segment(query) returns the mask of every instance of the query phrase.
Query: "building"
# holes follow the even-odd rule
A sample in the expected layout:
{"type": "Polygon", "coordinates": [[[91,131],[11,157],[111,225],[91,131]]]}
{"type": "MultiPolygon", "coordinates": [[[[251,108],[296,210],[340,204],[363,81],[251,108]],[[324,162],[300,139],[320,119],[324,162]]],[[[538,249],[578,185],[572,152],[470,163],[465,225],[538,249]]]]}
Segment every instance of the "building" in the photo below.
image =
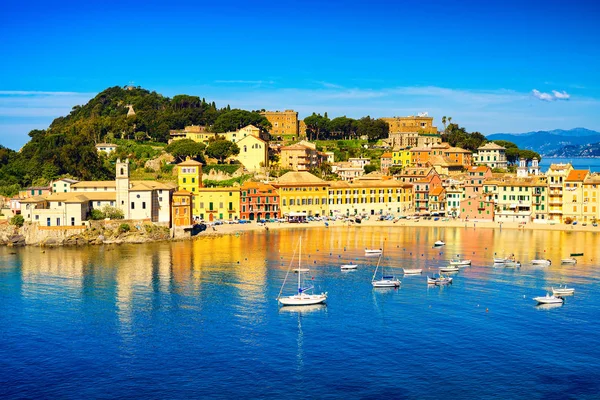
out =
{"type": "Polygon", "coordinates": [[[435,187],[430,191],[428,208],[431,215],[446,215],[446,191],[444,187],[440,185],[435,187]]]}
{"type": "Polygon", "coordinates": [[[199,126],[194,125],[190,126],[186,126],[183,130],[170,130],[170,135],[169,143],[175,140],[185,139],[189,139],[194,141],[203,143],[207,144],[210,138],[214,138],[214,133],[208,132],[205,126],[199,126]]]}
{"type": "Polygon", "coordinates": [[[280,201],[278,192],[273,185],[257,182],[246,181],[241,187],[240,208],[240,219],[253,221],[263,219],[267,220],[280,218],[281,214],[279,205],[280,201]]]}
{"type": "Polygon", "coordinates": [[[172,208],[172,212],[173,226],[189,226],[193,224],[193,214],[192,201],[193,197],[192,193],[184,190],[179,190],[173,193],[172,208]]]}
{"type": "Polygon", "coordinates": [[[280,199],[280,206],[282,215],[289,217],[296,217],[319,216],[327,215],[328,205],[328,190],[330,183],[319,178],[307,172],[288,172],[275,181],[271,183],[278,191],[280,199]]]}
{"type": "Polygon", "coordinates": [[[584,218],[584,205],[589,207],[589,191],[587,196],[584,195],[584,186],[589,190],[589,186],[583,184],[588,179],[590,174],[588,170],[578,170],[572,169],[564,181],[563,194],[563,221],[570,219],[573,221],[578,221],[583,222],[584,218]]]}
{"type": "Polygon", "coordinates": [[[23,199],[24,199],[35,196],[41,196],[50,194],[52,191],[52,187],[50,186],[34,186],[19,190],[18,198],[23,199]]]}
{"type": "Polygon", "coordinates": [[[196,199],[199,209],[199,219],[211,222],[217,220],[223,221],[224,220],[234,221],[239,219],[240,193],[240,186],[236,187],[224,187],[200,188],[196,199]]]}
{"type": "Polygon", "coordinates": [[[551,164],[547,172],[546,172],[548,187],[548,206],[549,220],[552,221],[563,222],[563,187],[566,179],[573,168],[571,164],[561,164],[551,164]]]}
{"type": "Polygon", "coordinates": [[[443,150],[443,154],[449,162],[461,164],[464,168],[468,168],[472,165],[473,161],[473,155],[471,151],[457,147],[449,147],[443,150]]]}
{"type": "Polygon", "coordinates": [[[197,198],[197,195],[203,186],[202,179],[202,164],[199,162],[189,158],[176,165],[178,180],[178,191],[184,191],[192,193],[192,204],[193,216],[198,217],[201,215],[201,211],[199,202],[197,198]]]}
{"type": "Polygon", "coordinates": [[[382,173],[386,175],[390,174],[389,173],[389,169],[393,166],[393,155],[391,152],[387,152],[383,154],[382,154],[380,162],[380,168],[382,173]]]}
{"type": "Polygon", "coordinates": [[[414,147],[410,149],[411,156],[412,166],[417,167],[428,167],[431,154],[431,147],[414,147]]]}
{"type": "Polygon", "coordinates": [[[450,185],[445,188],[446,192],[446,216],[455,218],[460,217],[461,203],[463,199],[463,188],[457,185],[450,185]]]}
{"type": "Polygon", "coordinates": [[[471,166],[467,172],[467,176],[463,182],[464,192],[464,198],[474,198],[479,196],[484,190],[484,185],[485,181],[494,177],[490,168],[486,166],[471,166]]]}
{"type": "Polygon", "coordinates": [[[364,175],[364,168],[358,165],[354,164],[350,162],[340,162],[332,164],[332,173],[336,174],[340,177],[342,181],[351,181],[354,179],[364,175]]]}
{"type": "Polygon", "coordinates": [[[268,143],[253,135],[247,135],[239,140],[237,143],[240,151],[238,155],[233,158],[237,159],[249,172],[258,172],[268,166],[268,143]]]}
{"type": "Polygon", "coordinates": [[[71,185],[79,182],[78,180],[67,178],[63,178],[52,182],[51,185],[50,184],[53,193],[64,192],[70,192],[71,190],[71,185]]]}
{"type": "Polygon", "coordinates": [[[282,169],[286,169],[294,171],[308,171],[312,168],[319,166],[319,158],[315,146],[310,146],[306,144],[310,142],[303,141],[289,146],[284,146],[280,148],[280,165],[282,169]]]}
{"type": "Polygon", "coordinates": [[[495,218],[495,207],[494,203],[486,199],[486,198],[482,193],[477,196],[472,198],[463,199],[460,204],[460,217],[466,220],[492,222],[495,218]]]}
{"type": "Polygon", "coordinates": [[[371,160],[368,158],[349,158],[348,161],[349,162],[354,166],[360,167],[364,169],[365,166],[371,164],[371,160]]]}
{"type": "Polygon", "coordinates": [[[438,133],[437,127],[433,126],[433,117],[430,117],[425,113],[416,116],[396,117],[387,117],[380,119],[388,123],[390,133],[413,133],[436,134],[438,133]]]}
{"type": "Polygon", "coordinates": [[[422,168],[405,168],[402,172],[397,178],[399,180],[405,183],[412,183],[418,180],[427,178],[432,175],[438,175],[433,167],[426,167],[422,168]]]}
{"type": "Polygon", "coordinates": [[[586,177],[583,183],[583,222],[589,222],[596,223],[600,218],[600,174],[594,173],[586,177]]]}
{"type": "Polygon", "coordinates": [[[490,167],[490,168],[507,169],[507,165],[508,166],[504,147],[500,146],[493,142],[489,142],[484,145],[478,148],[478,153],[473,156],[473,163],[482,165],[486,165],[490,167]]]}
{"type": "Polygon", "coordinates": [[[328,190],[329,206],[329,216],[346,215],[404,215],[408,213],[412,210],[412,185],[389,179],[388,180],[382,179],[374,180],[368,179],[357,179],[351,182],[337,181],[331,183],[328,190]]]}
{"type": "Polygon", "coordinates": [[[264,111],[260,113],[262,115],[270,122],[272,126],[268,133],[273,137],[273,140],[288,140],[293,141],[299,139],[299,133],[298,112],[291,110],[286,110],[284,111],[264,111]]]}
{"type": "Polygon", "coordinates": [[[102,143],[100,143],[95,145],[98,152],[102,152],[106,154],[107,155],[109,155],[118,149],[116,144],[102,143]]]}
{"type": "Polygon", "coordinates": [[[392,164],[396,166],[401,166],[405,168],[409,167],[413,165],[412,158],[412,153],[410,152],[410,148],[395,148],[392,152],[392,164]]]}
{"type": "MultiPolygon", "coordinates": [[[[545,176],[539,177],[517,178],[513,176],[508,176],[496,183],[497,193],[496,210],[495,217],[497,221],[514,222],[530,222],[534,220],[548,220],[547,191],[547,181],[545,176]]],[[[488,200],[491,194],[484,194],[488,200]]]]}
{"type": "Polygon", "coordinates": [[[426,215],[430,214],[429,210],[430,206],[430,197],[437,187],[442,187],[442,182],[440,176],[436,173],[434,173],[413,181],[414,203],[414,212],[426,215]]]}

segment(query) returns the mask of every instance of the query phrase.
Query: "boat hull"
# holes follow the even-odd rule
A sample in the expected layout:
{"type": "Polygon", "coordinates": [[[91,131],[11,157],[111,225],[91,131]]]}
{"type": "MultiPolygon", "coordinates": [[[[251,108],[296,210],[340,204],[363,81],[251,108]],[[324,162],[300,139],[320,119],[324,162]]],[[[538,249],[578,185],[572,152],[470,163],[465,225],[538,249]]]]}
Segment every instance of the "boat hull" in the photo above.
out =
{"type": "Polygon", "coordinates": [[[312,294],[314,295],[301,294],[292,296],[280,297],[278,300],[281,305],[286,306],[300,306],[321,304],[325,302],[327,298],[327,294],[323,293],[324,294],[312,294]]]}
{"type": "Polygon", "coordinates": [[[552,291],[554,296],[558,296],[573,295],[575,290],[574,288],[552,288],[552,291]]]}
{"type": "Polygon", "coordinates": [[[564,300],[562,298],[554,296],[540,296],[532,299],[538,302],[538,304],[562,304],[564,300]]]}
{"type": "Polygon", "coordinates": [[[449,264],[455,266],[466,266],[471,265],[471,260],[451,260],[449,264]]]}
{"type": "Polygon", "coordinates": [[[340,266],[341,270],[353,270],[357,269],[358,265],[350,264],[346,265],[342,265],[341,268],[340,266]]]}
{"type": "Polygon", "coordinates": [[[422,273],[422,269],[403,269],[404,274],[407,275],[419,275],[422,273]]]}
{"type": "Polygon", "coordinates": [[[382,250],[369,249],[365,249],[365,255],[370,256],[368,255],[373,255],[373,256],[377,255],[381,255],[382,254],[382,250]]]}
{"type": "Polygon", "coordinates": [[[533,260],[530,262],[534,265],[542,265],[546,266],[547,265],[551,265],[551,261],[547,260],[533,260]]]}
{"type": "Polygon", "coordinates": [[[459,268],[455,266],[452,266],[448,267],[443,267],[439,268],[440,272],[458,272],[459,270],[459,268]]]}
{"type": "Polygon", "coordinates": [[[372,286],[375,288],[380,288],[399,287],[400,285],[400,281],[395,279],[393,280],[384,280],[372,281],[372,286]]]}
{"type": "Polygon", "coordinates": [[[561,259],[561,263],[564,264],[576,264],[577,262],[577,260],[573,258],[569,258],[565,259],[561,259]]]}

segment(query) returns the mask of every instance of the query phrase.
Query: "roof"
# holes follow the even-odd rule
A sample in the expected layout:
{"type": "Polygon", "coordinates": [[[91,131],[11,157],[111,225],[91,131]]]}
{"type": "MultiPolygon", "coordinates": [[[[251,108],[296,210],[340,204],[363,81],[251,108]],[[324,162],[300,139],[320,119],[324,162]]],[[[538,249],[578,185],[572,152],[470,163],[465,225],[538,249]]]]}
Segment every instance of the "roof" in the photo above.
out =
{"type": "Polygon", "coordinates": [[[400,181],[386,179],[380,180],[366,180],[356,179],[353,181],[332,181],[330,184],[330,188],[334,189],[337,188],[357,188],[355,189],[364,188],[410,188],[413,186],[408,183],[404,183],[400,181]]]}
{"type": "Polygon", "coordinates": [[[245,140],[252,140],[250,139],[261,142],[265,144],[267,143],[267,142],[255,136],[250,135],[243,137],[244,138],[238,140],[237,143],[239,143],[245,140]]]}
{"type": "Polygon", "coordinates": [[[469,150],[468,150],[458,147],[450,147],[445,151],[449,152],[458,153],[473,153],[469,150]]]}
{"type": "Polygon", "coordinates": [[[199,162],[195,160],[189,158],[182,162],[177,164],[177,166],[202,166],[202,163],[199,162]]]}
{"type": "Polygon", "coordinates": [[[29,191],[27,190],[49,190],[52,188],[49,186],[33,186],[29,187],[26,188],[21,190],[29,191]]]}
{"type": "Polygon", "coordinates": [[[479,147],[478,146],[478,150],[482,149],[485,150],[506,150],[505,148],[493,142],[489,142],[479,147]]]}
{"type": "Polygon", "coordinates": [[[560,164],[551,164],[549,168],[551,170],[560,171],[572,168],[572,165],[568,163],[566,164],[558,163],[560,164]]]}
{"type": "Polygon", "coordinates": [[[157,190],[167,190],[176,189],[177,185],[169,182],[165,183],[157,181],[130,181],[130,191],[134,191],[157,190]]]}
{"type": "Polygon", "coordinates": [[[572,181],[580,182],[584,181],[584,180],[589,173],[589,171],[587,170],[571,170],[569,174],[566,179],[566,181],[572,181]]]}
{"type": "Polygon", "coordinates": [[[104,143],[103,143],[96,144],[96,147],[115,147],[116,149],[117,145],[115,144],[104,143]]]}
{"type": "Polygon", "coordinates": [[[588,175],[585,179],[584,184],[599,184],[600,182],[600,174],[596,173],[595,173],[588,175]]]}
{"type": "Polygon", "coordinates": [[[310,149],[309,147],[298,143],[292,145],[281,147],[281,151],[288,150],[301,150],[305,151],[310,149]]]}
{"type": "Polygon", "coordinates": [[[272,185],[267,183],[250,181],[247,181],[241,186],[242,190],[251,189],[256,189],[261,192],[267,192],[270,190],[275,190],[275,189],[272,185]]]}
{"type": "Polygon", "coordinates": [[[20,200],[20,203],[36,203],[45,202],[46,200],[46,198],[42,196],[33,196],[28,198],[20,200]]]}
{"type": "Polygon", "coordinates": [[[71,185],[72,188],[78,188],[97,187],[116,187],[116,182],[114,181],[82,181],[71,185]]]}
{"type": "Polygon", "coordinates": [[[491,169],[487,166],[471,166],[468,171],[468,172],[473,173],[482,172],[484,173],[491,169]]]}
{"type": "Polygon", "coordinates": [[[387,153],[383,153],[381,157],[382,158],[392,158],[393,156],[393,154],[389,152],[385,152],[387,153]]]}
{"type": "Polygon", "coordinates": [[[444,191],[445,189],[441,186],[436,186],[438,187],[434,187],[430,192],[430,195],[437,196],[441,195],[444,191]]]}
{"type": "Polygon", "coordinates": [[[300,172],[289,172],[278,178],[276,182],[273,183],[274,186],[289,185],[304,185],[302,184],[315,185],[320,184],[328,186],[329,182],[323,180],[308,172],[302,171],[300,172]]]}
{"type": "Polygon", "coordinates": [[[74,179],[68,178],[62,178],[54,181],[54,182],[58,182],[63,181],[71,184],[78,183],[79,181],[74,179]]]}

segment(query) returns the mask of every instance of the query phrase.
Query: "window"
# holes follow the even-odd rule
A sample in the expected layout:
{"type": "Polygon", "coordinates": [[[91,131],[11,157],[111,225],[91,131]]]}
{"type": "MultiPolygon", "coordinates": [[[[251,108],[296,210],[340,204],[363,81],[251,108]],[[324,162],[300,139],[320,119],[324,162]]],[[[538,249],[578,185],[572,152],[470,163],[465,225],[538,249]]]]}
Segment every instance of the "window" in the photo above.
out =
{"type": "Polygon", "coordinates": [[[146,202],[142,202],[142,209],[146,209],[146,202]]]}
{"type": "Polygon", "coordinates": [[[75,224],[75,218],[73,217],[71,217],[71,226],[74,226],[75,224]]]}
{"type": "Polygon", "coordinates": [[[135,203],[133,202],[131,202],[131,208],[132,210],[135,209],[135,203]]]}

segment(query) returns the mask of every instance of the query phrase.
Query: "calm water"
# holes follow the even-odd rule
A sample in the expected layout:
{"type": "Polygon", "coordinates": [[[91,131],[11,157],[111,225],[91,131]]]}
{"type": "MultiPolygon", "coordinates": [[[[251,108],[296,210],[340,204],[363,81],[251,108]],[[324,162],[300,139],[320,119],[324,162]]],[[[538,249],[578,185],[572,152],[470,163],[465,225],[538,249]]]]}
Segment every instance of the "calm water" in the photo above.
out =
{"type": "Polygon", "coordinates": [[[588,169],[592,172],[600,172],[600,158],[551,158],[543,157],[540,163],[541,171],[546,172],[552,163],[571,163],[575,169],[588,169]]]}
{"type": "Polygon", "coordinates": [[[427,398],[480,399],[599,399],[600,342],[599,233],[464,229],[355,227],[257,233],[188,242],[77,249],[0,249],[0,398],[301,398],[378,398],[423,399],[427,398]],[[426,267],[430,274],[456,253],[473,259],[473,266],[460,270],[452,287],[427,287],[424,276],[403,277],[400,290],[372,290],[370,283],[376,259],[363,257],[365,247],[378,247],[384,238],[386,251],[382,266],[426,267]],[[306,264],[312,266],[317,288],[330,292],[327,306],[300,310],[279,308],[275,301],[299,236],[303,235],[306,264]],[[558,308],[536,307],[532,298],[563,282],[575,287],[577,292],[558,308]],[[495,253],[515,253],[524,264],[521,269],[494,268],[489,261],[495,253]],[[560,266],[558,260],[571,252],[586,252],[576,266],[560,266]],[[549,267],[532,267],[525,262],[539,256],[556,261],[549,267]],[[338,265],[356,259],[359,270],[341,273],[338,265]],[[430,247],[440,237],[449,244],[440,250],[430,247]]]}

